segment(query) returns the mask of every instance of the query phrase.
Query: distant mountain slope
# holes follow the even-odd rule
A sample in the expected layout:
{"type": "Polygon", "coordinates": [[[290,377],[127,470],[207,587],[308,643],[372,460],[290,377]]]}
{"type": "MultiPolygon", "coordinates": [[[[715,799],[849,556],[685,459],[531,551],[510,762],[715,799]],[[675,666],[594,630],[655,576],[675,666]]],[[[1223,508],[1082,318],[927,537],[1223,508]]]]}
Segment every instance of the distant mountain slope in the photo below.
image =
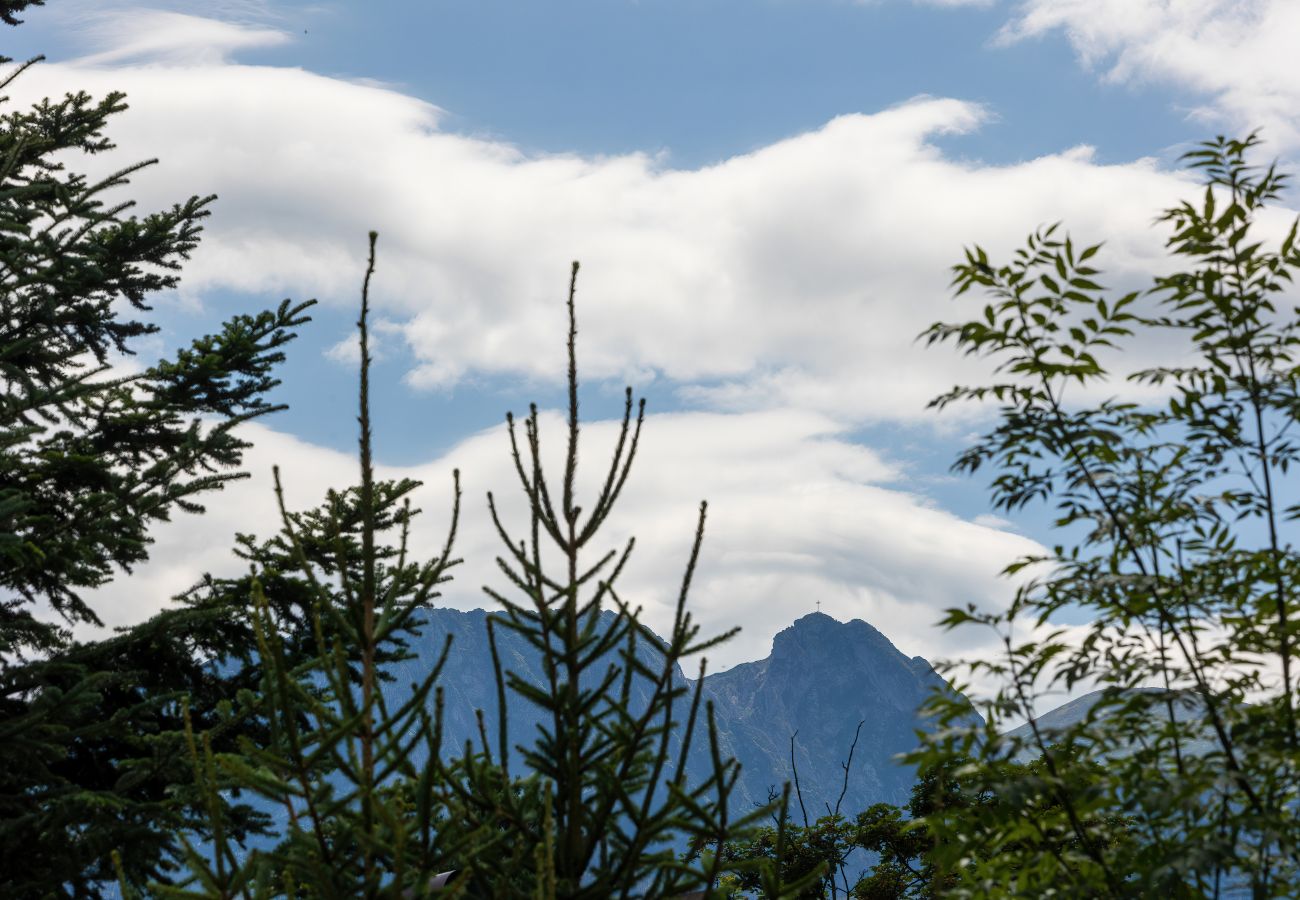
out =
{"type": "MultiPolygon", "coordinates": [[[[477,750],[482,744],[475,710],[484,710],[484,724],[493,754],[497,749],[497,689],[486,629],[487,610],[462,611],[448,608],[427,610],[420,636],[410,642],[416,657],[385,668],[394,678],[382,687],[390,703],[403,695],[411,683],[421,681],[438,658],[448,634],[452,635],[452,645],[438,682],[444,694],[444,754],[461,753],[468,739],[477,750]]],[[[537,687],[547,686],[540,655],[521,634],[500,624],[496,627],[497,645],[502,667],[537,687]]],[[[534,744],[538,728],[545,724],[542,710],[507,689],[508,730],[513,768],[523,762],[516,746],[534,744]]],[[[633,682],[633,711],[644,711],[650,691],[643,678],[633,682]]],[[[703,776],[707,750],[703,744],[688,762],[688,771],[703,776]]],[[[641,645],[637,655],[653,669],[660,667],[662,658],[653,648],[641,645]]],[[[679,668],[674,677],[678,684],[687,684],[679,668]]],[[[609,664],[622,663],[618,655],[610,653],[609,664]]],[[[669,744],[674,753],[681,743],[676,737],[669,744]]],[[[604,667],[594,667],[591,674],[603,673],[604,667]]],[[[612,622],[612,611],[603,615],[612,622]]]]}
{"type": "MultiPolygon", "coordinates": [[[[797,730],[796,757],[804,801],[811,819],[835,804],[843,783],[843,768],[858,721],[865,721],[854,757],[842,810],[850,815],[878,801],[905,802],[913,780],[912,771],[892,758],[916,746],[916,730],[925,726],[916,711],[933,687],[948,687],[923,658],[907,658],[879,631],[860,619],[845,624],[818,612],[802,617],[775,637],[770,657],[707,676],[703,694],[713,701],[723,749],[742,763],[737,799],[743,804],[766,802],[769,788],[778,791],[790,777],[790,738],[797,730]]],[[[389,669],[394,679],[384,690],[400,693],[431,667],[447,633],[453,634],[453,646],[440,681],[445,695],[445,748],[460,750],[467,739],[480,744],[475,709],[483,708],[489,737],[495,750],[496,692],[486,634],[486,611],[430,610],[421,637],[412,645],[419,656],[389,669]]],[[[526,640],[508,629],[498,628],[498,643],[503,665],[538,686],[545,681],[538,656],[526,640]]],[[[511,744],[531,744],[541,721],[537,709],[511,694],[508,702],[511,744]]],[[[707,742],[697,727],[697,745],[687,764],[689,778],[704,777],[708,771],[707,742]]],[[[657,655],[648,646],[641,651],[650,659],[657,655]]],[[[680,671],[675,675],[681,684],[688,683],[680,671]]]]}
{"type": "MultiPolygon", "coordinates": [[[[1082,722],[1092,708],[1103,698],[1104,690],[1097,690],[1076,698],[1037,717],[1036,722],[1040,732],[1049,743],[1072,726],[1082,722]]],[[[1184,694],[1175,701],[1174,710],[1176,719],[1181,722],[1201,719],[1201,703],[1193,695],[1184,694]]],[[[1202,737],[1184,743],[1183,752],[1197,754],[1208,752],[1216,746],[1207,730],[1202,737]]],[[[1032,734],[1029,724],[1025,723],[1004,733],[1009,737],[1028,739],[1032,734]]],[[[1035,758],[1038,754],[1027,747],[1015,757],[1023,762],[1035,758]]],[[[1153,713],[1164,717],[1166,713],[1163,704],[1154,708],[1153,713]]],[[[1155,689],[1136,689],[1145,691],[1155,689]]]]}

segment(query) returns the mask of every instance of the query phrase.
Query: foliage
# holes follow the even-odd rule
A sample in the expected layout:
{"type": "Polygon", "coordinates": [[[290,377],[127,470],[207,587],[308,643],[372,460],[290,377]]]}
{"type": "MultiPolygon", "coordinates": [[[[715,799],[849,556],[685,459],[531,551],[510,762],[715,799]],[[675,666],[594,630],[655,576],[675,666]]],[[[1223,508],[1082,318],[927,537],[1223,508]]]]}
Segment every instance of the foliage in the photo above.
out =
{"type": "MultiPolygon", "coordinates": [[[[1212,896],[1247,887],[1255,897],[1295,896],[1300,891],[1296,707],[1297,555],[1284,530],[1298,516],[1288,473],[1298,454],[1290,433],[1299,413],[1296,309],[1281,307],[1300,262],[1294,223],[1275,246],[1255,236],[1263,212],[1285,185],[1285,175],[1247,162],[1257,140],[1208,141],[1185,158],[1205,179],[1204,195],[1163,213],[1174,272],[1158,276],[1150,290],[1113,297],[1096,282],[1098,246],[1078,247],[1054,227],[1038,231],[1007,265],[995,266],[978,246],[954,270],[958,296],[978,287],[993,297],[977,319],[931,327],[926,337],[996,361],[1001,378],[991,385],[957,388],[932,403],[938,409],[964,399],[997,404],[998,424],[962,454],[954,468],[969,472],[991,467],[993,505],[1011,511],[1040,500],[1054,504],[1057,525],[1069,542],[1007,568],[1023,580],[1008,611],[949,610],[946,625],[979,624],[997,631],[1006,652],[998,659],[969,663],[969,671],[1001,685],[985,708],[986,726],[942,729],[912,757],[925,769],[971,755],[971,777],[984,791],[1020,798],[1018,809],[941,809],[925,818],[943,848],[939,863],[956,882],[948,895],[1212,896]],[[1033,709],[1046,692],[1080,685],[1104,687],[1103,699],[1078,722],[1050,733],[1038,724],[1033,709]],[[1178,365],[1141,368],[1126,377],[1154,401],[1099,396],[1117,389],[1110,370],[1139,336],[1145,348],[1176,348],[1178,365]],[[1041,755],[1042,776],[1029,782],[1002,774],[1006,760],[1021,752],[1041,755]],[[1049,854],[1026,853],[1026,837],[1069,834],[1074,841],[1049,854]],[[1088,824],[1129,821],[1140,841],[1113,840],[1088,824]],[[999,735],[1009,717],[1028,717],[1027,737],[999,735]],[[1088,765],[1087,791],[1072,789],[1078,765],[1088,765]],[[1066,615],[1090,623],[1071,631],[1053,624],[1066,615]]],[[[951,724],[962,711],[960,702],[938,696],[935,710],[951,724]]]]}
{"type": "MultiPolygon", "coordinates": [[[[952,848],[939,848],[940,838],[929,826],[930,817],[940,813],[974,820],[989,817],[1005,819],[1033,810],[1042,818],[1060,814],[1060,802],[1054,797],[1041,797],[1031,787],[1046,776],[1042,758],[1024,764],[1007,760],[997,767],[997,782],[991,786],[969,759],[952,758],[920,775],[905,807],[880,802],[850,818],[833,809],[810,824],[787,826],[766,827],[750,840],[729,844],[723,853],[729,860],[774,859],[774,851],[779,837],[785,846],[781,864],[785,877],[792,881],[813,874],[817,876],[803,897],[844,897],[856,900],[926,900],[945,896],[960,880],[944,866],[952,848]],[[1046,804],[1036,809],[1022,805],[1028,801],[1046,804]],[[1015,791],[1005,790],[1006,785],[1018,785],[1015,791]],[[859,868],[858,875],[850,876],[850,869],[859,868]]],[[[1077,844],[1073,833],[1059,830],[1022,835],[1016,851],[1020,859],[1069,851],[1077,844]]],[[[1073,763],[1067,793],[1072,796],[1089,791],[1094,780],[1104,774],[1098,765],[1073,759],[1068,749],[1057,747],[1056,752],[1073,763]]],[[[1113,817],[1086,822],[1087,828],[1113,843],[1132,839],[1127,821],[1113,817]]],[[[733,879],[736,892],[761,892],[759,879],[744,874],[733,879]]]]}
{"type": "MultiPolygon", "coordinates": [[[[11,26],[21,24],[23,20],[17,18],[17,15],[32,6],[43,6],[46,0],[0,0],[0,21],[11,26]]],[[[8,62],[8,58],[0,57],[0,63],[8,62]]]]}
{"type": "Polygon", "coordinates": [[[829,814],[803,826],[793,825],[784,819],[778,820],[775,825],[765,826],[747,839],[729,842],[720,853],[724,862],[737,870],[723,880],[730,896],[768,896],[763,883],[763,869],[744,869],[745,864],[761,861],[779,869],[782,878],[790,884],[800,884],[803,889],[796,896],[813,898],[817,897],[850,896],[847,884],[842,887],[839,878],[847,879],[847,863],[857,846],[855,825],[839,814],[829,814]]]}
{"type": "MultiPolygon", "coordinates": [[[[126,109],[122,94],[112,93],[97,102],[82,92],[5,115],[0,124],[0,269],[3,273],[0,372],[5,388],[0,415],[0,560],[0,583],[9,595],[0,607],[5,636],[0,652],[9,658],[29,648],[51,650],[66,642],[68,633],[32,616],[31,606],[46,604],[70,623],[101,624],[80,593],[109,581],[115,566],[127,570],[147,558],[149,524],[167,520],[173,508],[201,513],[196,497],[242,475],[234,470],[247,443],[233,433],[235,426],[276,409],[264,397],[276,383],[270,374],[308,303],[232,319],[224,328],[137,374],[123,374],[110,363],[110,354],[131,355],[131,340],[158,332],[157,326],[133,317],[148,310],[147,296],[177,286],[179,265],[194,249],[212,197],[193,197],[171,209],[141,218],[125,215],[133,204],[108,198],[147,163],[134,164],[96,181],[68,171],[63,159],[70,150],[98,155],[113,148],[104,134],[107,118],[126,109]]],[[[0,82],[2,89],[22,72],[22,66],[0,82]]]]}
{"type": "MultiPolygon", "coordinates": [[[[96,893],[95,883],[111,877],[107,850],[118,846],[126,870],[141,878],[161,876],[174,831],[188,821],[179,695],[188,692],[206,724],[217,692],[203,660],[227,643],[229,622],[213,609],[172,610],[112,640],[74,645],[70,626],[101,624],[85,593],[148,558],[148,528],[176,511],[201,512],[199,497],[236,477],[246,443],[234,431],[237,425],[277,409],[265,397],[276,383],[271,374],[309,303],[238,317],[167,358],[133,373],[122,364],[138,340],[159,330],[145,319],[151,295],[176,287],[180,263],[194,250],[212,197],[193,197],[169,209],[137,217],[120,194],[145,161],[93,180],[68,168],[82,155],[108,154],[107,121],[126,108],[119,92],[95,100],[81,92],[0,116],[0,530],[0,859],[24,862],[0,871],[0,894],[96,893]]],[[[0,18],[11,24],[28,2],[0,6],[0,18]]],[[[0,88],[8,88],[30,62],[0,77],[0,88]]]]}

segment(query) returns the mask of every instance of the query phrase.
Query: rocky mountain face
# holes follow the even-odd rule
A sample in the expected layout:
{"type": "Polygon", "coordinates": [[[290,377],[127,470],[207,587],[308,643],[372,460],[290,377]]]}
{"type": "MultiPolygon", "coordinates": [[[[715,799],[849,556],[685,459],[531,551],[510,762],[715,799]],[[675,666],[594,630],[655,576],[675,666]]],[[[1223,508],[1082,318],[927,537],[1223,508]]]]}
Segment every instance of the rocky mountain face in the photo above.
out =
{"type": "Polygon", "coordinates": [[[912,769],[894,760],[917,745],[916,731],[927,726],[918,711],[933,688],[950,689],[924,658],[904,656],[881,632],[861,619],[843,623],[819,612],[802,617],[775,637],[770,657],[706,677],[706,691],[722,714],[729,749],[745,768],[741,778],[756,800],[765,800],[769,785],[777,790],[795,774],[791,764],[791,735],[795,736],[794,759],[805,809],[810,820],[834,808],[841,791],[845,790],[841,811],[851,815],[876,802],[905,803],[914,780],[912,769]],[[843,769],[859,722],[863,724],[854,751],[846,789],[843,769]]]}
{"type": "MultiPolygon", "coordinates": [[[[916,746],[916,730],[926,727],[917,710],[933,688],[949,689],[924,658],[907,658],[879,631],[860,619],[845,623],[815,612],[801,618],[776,636],[769,657],[705,677],[704,696],[713,701],[723,750],[742,762],[738,801],[760,804],[792,778],[791,737],[795,735],[794,754],[804,804],[810,821],[834,806],[844,784],[843,768],[859,722],[863,723],[852,761],[841,810],[849,816],[878,801],[905,803],[913,780],[912,772],[893,757],[916,746]]],[[[444,732],[448,748],[462,749],[467,739],[480,744],[475,709],[483,709],[490,740],[495,750],[496,690],[486,636],[486,611],[431,610],[421,638],[412,644],[418,656],[392,668],[388,691],[402,691],[432,665],[448,632],[453,635],[452,649],[440,679],[445,697],[444,732]]],[[[540,686],[544,677],[537,653],[523,638],[506,628],[496,629],[503,667],[540,686]]],[[[511,744],[530,744],[542,720],[536,708],[512,694],[508,702],[511,744]]],[[[697,729],[696,752],[687,760],[688,776],[703,776],[708,771],[707,744],[697,729]]],[[[797,801],[792,798],[792,816],[802,818],[797,801]]],[[[654,651],[648,646],[642,651],[653,659],[654,651]]]]}

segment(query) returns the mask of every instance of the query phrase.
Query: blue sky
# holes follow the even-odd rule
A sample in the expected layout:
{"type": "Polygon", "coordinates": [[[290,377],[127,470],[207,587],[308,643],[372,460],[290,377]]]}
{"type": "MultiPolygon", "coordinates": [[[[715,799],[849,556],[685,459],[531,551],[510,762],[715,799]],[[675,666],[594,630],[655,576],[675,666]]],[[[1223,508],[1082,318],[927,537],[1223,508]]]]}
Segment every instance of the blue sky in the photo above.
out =
{"type": "MultiPolygon", "coordinates": [[[[253,430],[252,481],[211,502],[211,514],[159,530],[157,560],[128,588],[107,588],[116,623],[139,618],[206,569],[229,568],[233,530],[272,531],[266,470],[280,462],[301,505],[350,477],[355,374],[347,352],[368,228],[382,232],[375,296],[379,351],[375,403],[385,471],[426,479],[429,541],[443,516],[447,470],[459,464],[467,480],[466,567],[447,602],[478,606],[494,549],[480,509],[483,489],[509,490],[501,415],[535,400],[550,411],[561,403],[562,301],[569,259],[579,258],[585,410],[599,420],[615,414],[624,382],[650,397],[652,434],[614,534],[636,532],[643,548],[627,589],[653,622],[664,615],[701,497],[715,509],[695,609],[707,626],[746,625],[721,664],[762,656],[774,632],[812,608],[873,622],[911,654],[982,653],[977,637],[938,634],[932,624],[949,604],[1005,602],[999,566],[1050,537],[1038,512],[1009,523],[988,516],[981,484],[948,476],[947,464],[981,422],[977,412],[936,419],[924,402],[953,381],[980,378],[980,365],[912,343],[921,326],[953,314],[945,272],[967,242],[1006,252],[1036,225],[1063,218],[1082,240],[1110,240],[1104,262],[1116,286],[1142,285],[1163,262],[1153,216],[1190,189],[1174,160],[1195,140],[1263,125],[1271,153],[1293,160],[1300,142],[1300,79],[1288,60],[1300,17],[1286,0],[1021,0],[929,3],[894,0],[564,0],[560,2],[83,2],[68,0],[28,12],[28,24],[4,34],[6,56],[49,58],[11,89],[16,103],[69,89],[126,89],[132,106],[117,128],[118,162],[160,157],[132,186],[144,209],[212,190],[221,197],[179,295],[159,299],[162,339],[139,348],[142,358],[283,296],[321,298],[315,321],[292,348],[279,398],[292,408],[253,430]]],[[[599,422],[588,431],[596,445],[611,432],[599,422]]]]}
{"type": "MultiPolygon", "coordinates": [[[[1082,143],[1097,145],[1101,162],[1163,153],[1206,132],[1186,121],[1187,98],[1166,84],[1101,83],[1059,30],[1015,42],[999,41],[1014,3],[930,4],[891,0],[855,4],[846,0],[569,0],[556,4],[395,0],[380,4],[207,4],[235,21],[259,18],[284,30],[288,42],[239,54],[244,62],[301,67],[334,77],[381,80],[446,109],[448,129],[493,136],[532,152],[600,154],[664,153],[672,166],[706,165],[819,126],[843,112],[874,112],[924,93],[988,103],[999,118],[997,126],[964,138],[953,151],[992,162],[1014,162],[1082,143]]],[[[11,41],[15,57],[42,52],[54,58],[91,47],[85,32],[68,31],[66,18],[37,10],[11,41]]],[[[170,4],[171,8],[202,11],[198,4],[170,4]]]]}
{"type": "Polygon", "coordinates": [[[1004,6],[946,8],[909,3],[775,2],[771,0],[525,3],[489,2],[391,3],[374,12],[356,4],[285,14],[285,24],[305,27],[291,46],[261,55],[266,62],[390,82],[449,110],[449,128],[492,135],[533,151],[603,154],[663,151],[672,166],[709,164],[815,127],[844,112],[875,111],[923,93],[992,103],[1004,116],[1003,124],[961,146],[962,152],[995,160],[1017,160],[1092,140],[1102,129],[1110,136],[1104,152],[1119,160],[1185,139],[1189,134],[1166,92],[1103,86],[1078,66],[1067,40],[1059,33],[1005,47],[989,46],[1007,17],[1004,6]]]}

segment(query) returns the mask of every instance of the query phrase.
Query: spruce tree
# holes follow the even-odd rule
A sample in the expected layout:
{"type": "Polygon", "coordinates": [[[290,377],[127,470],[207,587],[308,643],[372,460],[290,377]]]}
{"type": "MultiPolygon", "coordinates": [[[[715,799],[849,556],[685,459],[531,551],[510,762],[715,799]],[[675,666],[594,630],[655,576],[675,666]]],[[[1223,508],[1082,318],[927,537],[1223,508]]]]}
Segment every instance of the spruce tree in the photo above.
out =
{"type": "MultiPolygon", "coordinates": [[[[187,813],[185,749],[178,697],[189,692],[207,722],[221,693],[204,658],[228,639],[228,621],[210,610],[175,610],[114,638],[82,644],[72,641],[72,627],[101,625],[89,592],[148,559],[150,527],[179,512],[201,513],[200,498],[236,477],[246,444],[235,427],[277,409],[266,397],[276,383],[271,373],[309,305],[284,303],[272,310],[232,318],[222,329],[131,375],[113,365],[159,328],[147,318],[153,297],[178,285],[180,265],[194,250],[213,197],[195,196],[164,210],[137,215],[124,193],[131,175],[153,161],[130,163],[97,180],[74,171],[79,157],[110,153],[109,120],[127,107],[120,92],[95,99],[80,91],[24,109],[0,109],[0,525],[0,861],[0,893],[7,896],[94,895],[113,872],[108,851],[120,847],[123,864],[137,879],[164,875],[177,828],[194,819],[187,813]]],[[[0,19],[13,26],[27,2],[6,2],[0,19]]],[[[35,59],[0,76],[0,92],[9,87],[35,59]]]]}
{"type": "Polygon", "coordinates": [[[553,491],[542,470],[538,410],[525,419],[523,444],[510,417],[511,450],[531,512],[517,543],[489,494],[488,505],[507,549],[498,566],[518,597],[486,587],[502,608],[485,621],[498,701],[495,711],[478,710],[479,738],[459,747],[443,742],[444,695],[438,680],[451,640],[424,656],[435,660],[418,682],[380,692],[386,661],[398,660],[418,637],[421,610],[433,601],[450,567],[459,503],[458,489],[445,547],[425,564],[411,560],[409,505],[398,510],[374,477],[369,422],[367,316],[374,251],[374,234],[362,295],[359,488],[333,496],[321,515],[306,517],[284,510],[278,553],[261,553],[246,585],[254,597],[261,682],[230,715],[269,722],[268,740],[242,737],[237,752],[217,752],[210,733],[194,731],[190,745],[196,781],[209,799],[211,843],[189,846],[190,878],[173,886],[152,885],[150,892],[177,897],[411,897],[431,895],[554,897],[675,896],[689,891],[720,892],[729,869],[753,870],[772,898],[794,896],[808,879],[789,885],[769,858],[731,862],[715,851],[750,835],[772,810],[735,809],[728,803],[740,766],[721,751],[711,709],[680,675],[680,662],[730,636],[702,640],[685,607],[703,533],[703,508],[668,639],[660,641],[619,597],[615,584],[632,544],[587,561],[579,551],[597,535],[628,477],[643,420],[629,393],[613,460],[585,518],[576,500],[578,417],[574,280],[568,293],[569,418],[563,486],[553,491]],[[271,846],[245,847],[225,832],[221,793],[237,788],[255,795],[277,817],[271,846]],[[541,687],[512,672],[497,651],[500,629],[514,629],[533,647],[546,674],[541,687]],[[510,697],[544,710],[544,727],[532,735],[509,730],[510,697]],[[709,756],[709,777],[691,783],[684,764],[693,747],[709,756]],[[556,540],[564,561],[554,576],[543,564],[543,540],[556,540]],[[296,662],[286,648],[300,646],[304,616],[316,654],[296,662]],[[704,850],[687,861],[679,853],[689,843],[704,850]]]}
{"type": "MultiPolygon", "coordinates": [[[[296,514],[285,508],[279,468],[274,472],[283,530],[268,542],[240,536],[241,553],[251,564],[247,577],[206,580],[190,599],[197,604],[228,608],[247,602],[257,651],[249,657],[225,662],[241,665],[240,682],[249,685],[223,712],[238,732],[236,747],[217,746],[222,729],[203,730],[187,721],[190,763],[209,815],[205,833],[184,838],[189,874],[176,885],[148,884],[149,895],[188,897],[284,896],[343,897],[390,895],[400,886],[415,883],[440,855],[425,818],[422,830],[411,823],[430,812],[429,793],[441,786],[418,778],[413,753],[436,738],[434,690],[441,661],[392,709],[380,687],[389,677],[384,665],[410,657],[408,641],[418,638],[419,614],[439,596],[438,588],[457,561],[451,557],[459,508],[458,476],[447,540],[440,554],[424,563],[414,561],[409,542],[414,481],[384,482],[374,479],[369,411],[368,308],[376,236],[372,233],[359,327],[361,344],[359,486],[330,492],[322,509],[296,514]],[[227,827],[229,812],[220,792],[246,790],[274,819],[266,839],[251,852],[227,827]]],[[[138,885],[123,877],[128,894],[138,885]]]]}
{"type": "MultiPolygon", "coordinates": [[[[0,21],[12,27],[22,23],[22,19],[17,18],[18,14],[33,6],[43,6],[46,0],[0,0],[0,21]]],[[[11,61],[6,58],[0,56],[0,65],[11,61]]]]}
{"type": "MultiPolygon", "coordinates": [[[[580,431],[575,302],[578,263],[573,263],[567,298],[568,410],[562,476],[557,480],[544,468],[540,420],[535,404],[523,424],[522,442],[513,416],[507,416],[512,459],[529,510],[526,524],[512,525],[501,517],[492,492],[487,503],[505,551],[496,561],[508,588],[484,587],[502,611],[489,620],[489,632],[506,627],[521,635],[539,655],[547,683],[539,687],[503,666],[493,652],[499,698],[495,746],[485,740],[480,753],[462,757],[460,771],[447,771],[449,820],[476,826],[493,837],[492,849],[464,859],[463,876],[475,895],[501,895],[522,882],[538,897],[590,898],[676,895],[693,891],[716,892],[729,868],[721,850],[728,842],[751,835],[776,807],[736,808],[731,797],[741,765],[721,749],[711,701],[701,703],[707,651],[733,636],[738,629],[704,638],[686,605],[704,536],[706,504],[701,503],[694,540],[676,596],[669,633],[661,640],[619,594],[617,582],[634,549],[634,541],[600,552],[593,545],[622,492],[637,452],[644,418],[644,400],[636,404],[628,387],[620,430],[599,490],[583,504],[577,489],[580,431]],[[539,708],[544,723],[536,735],[515,735],[531,790],[494,790],[509,762],[512,745],[505,697],[509,691],[539,708]],[[687,761],[698,747],[707,753],[708,775],[698,782],[688,777],[687,761]],[[699,658],[694,686],[680,678],[682,663],[699,658]],[[704,850],[687,858],[679,855],[686,843],[704,850]],[[540,817],[536,800],[537,784],[542,792],[540,817]]],[[[795,896],[799,888],[782,882],[779,867],[757,859],[744,864],[760,872],[771,897],[795,896]]]]}

